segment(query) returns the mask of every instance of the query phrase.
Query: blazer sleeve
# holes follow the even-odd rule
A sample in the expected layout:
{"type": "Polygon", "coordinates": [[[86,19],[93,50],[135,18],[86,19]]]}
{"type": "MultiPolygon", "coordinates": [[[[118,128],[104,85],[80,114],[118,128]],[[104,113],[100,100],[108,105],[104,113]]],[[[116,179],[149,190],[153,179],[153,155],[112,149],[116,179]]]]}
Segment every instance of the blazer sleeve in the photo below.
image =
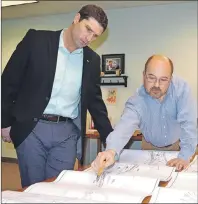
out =
{"type": "Polygon", "coordinates": [[[22,40],[17,46],[15,50],[11,56],[2,74],[1,79],[1,100],[2,104],[1,111],[1,127],[4,128],[11,126],[14,119],[12,116],[12,111],[15,101],[17,100],[17,96],[21,86],[23,82],[23,78],[25,75],[26,68],[27,68],[30,51],[31,34],[34,30],[30,29],[22,40]]]}
{"type": "Polygon", "coordinates": [[[105,146],[106,142],[106,139],[107,137],[113,129],[109,120],[107,110],[104,102],[102,98],[102,95],[100,85],[100,57],[98,56],[97,55],[94,68],[94,72],[93,83],[92,93],[89,100],[88,105],[88,109],[93,119],[94,123],[94,124],[100,135],[101,140],[105,146]]]}

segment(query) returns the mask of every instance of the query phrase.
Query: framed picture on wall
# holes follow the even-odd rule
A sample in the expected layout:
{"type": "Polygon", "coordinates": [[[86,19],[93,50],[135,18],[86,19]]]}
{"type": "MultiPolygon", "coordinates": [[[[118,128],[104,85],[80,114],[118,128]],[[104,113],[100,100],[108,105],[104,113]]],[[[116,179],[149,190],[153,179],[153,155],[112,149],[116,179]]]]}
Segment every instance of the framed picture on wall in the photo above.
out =
{"type": "Polygon", "coordinates": [[[120,69],[121,74],[124,74],[125,72],[125,54],[104,54],[106,55],[102,55],[102,73],[103,71],[105,75],[110,74],[115,74],[117,69],[120,69]]]}

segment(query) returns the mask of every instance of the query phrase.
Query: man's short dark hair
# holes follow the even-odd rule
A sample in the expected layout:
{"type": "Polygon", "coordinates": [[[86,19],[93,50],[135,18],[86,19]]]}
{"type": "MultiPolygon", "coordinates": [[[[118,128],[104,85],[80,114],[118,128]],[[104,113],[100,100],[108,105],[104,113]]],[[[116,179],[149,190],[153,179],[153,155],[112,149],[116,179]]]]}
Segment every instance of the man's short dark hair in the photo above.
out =
{"type": "MultiPolygon", "coordinates": [[[[151,55],[153,56],[149,57],[145,64],[144,72],[146,73],[149,62],[155,57],[155,55],[151,55]]],[[[174,68],[173,63],[171,59],[167,57],[168,60],[170,64],[171,68],[171,76],[173,74],[174,68]]]]}
{"type": "Polygon", "coordinates": [[[94,5],[89,4],[91,5],[86,5],[82,7],[78,13],[80,14],[80,21],[84,19],[89,19],[91,17],[95,19],[103,28],[103,31],[105,31],[107,27],[108,23],[108,19],[106,14],[102,8],[98,6],[94,5]]]}

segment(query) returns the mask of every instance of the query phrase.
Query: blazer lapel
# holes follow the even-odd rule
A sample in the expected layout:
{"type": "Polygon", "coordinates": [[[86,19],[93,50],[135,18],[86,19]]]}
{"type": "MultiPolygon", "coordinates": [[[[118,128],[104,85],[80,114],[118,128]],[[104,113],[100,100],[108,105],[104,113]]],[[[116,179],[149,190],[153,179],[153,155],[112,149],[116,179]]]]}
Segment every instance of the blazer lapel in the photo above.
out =
{"type": "Polygon", "coordinates": [[[90,64],[92,63],[90,63],[91,61],[89,51],[87,47],[86,47],[84,48],[83,49],[83,56],[84,54],[83,61],[83,69],[82,80],[81,93],[82,99],[83,101],[86,92],[87,88],[86,88],[88,84],[90,73],[90,67],[91,69],[90,64]]]}
{"type": "Polygon", "coordinates": [[[57,31],[51,35],[49,39],[51,41],[47,44],[49,44],[49,86],[50,92],[51,94],[52,90],[54,79],[56,68],[58,54],[59,42],[60,35],[62,30],[58,31],[57,31]]]}

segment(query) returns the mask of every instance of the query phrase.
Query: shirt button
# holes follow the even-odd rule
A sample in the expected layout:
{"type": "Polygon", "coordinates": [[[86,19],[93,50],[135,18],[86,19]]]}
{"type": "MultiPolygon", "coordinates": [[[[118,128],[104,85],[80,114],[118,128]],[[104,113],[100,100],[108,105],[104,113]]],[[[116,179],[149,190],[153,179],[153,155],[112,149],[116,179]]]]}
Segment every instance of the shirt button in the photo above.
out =
{"type": "Polygon", "coordinates": [[[165,126],[164,127],[165,129],[165,126]]]}
{"type": "Polygon", "coordinates": [[[165,137],[166,139],[166,134],[165,137]]]}
{"type": "Polygon", "coordinates": [[[164,118],[164,117],[165,116],[161,117],[164,118]]]}

